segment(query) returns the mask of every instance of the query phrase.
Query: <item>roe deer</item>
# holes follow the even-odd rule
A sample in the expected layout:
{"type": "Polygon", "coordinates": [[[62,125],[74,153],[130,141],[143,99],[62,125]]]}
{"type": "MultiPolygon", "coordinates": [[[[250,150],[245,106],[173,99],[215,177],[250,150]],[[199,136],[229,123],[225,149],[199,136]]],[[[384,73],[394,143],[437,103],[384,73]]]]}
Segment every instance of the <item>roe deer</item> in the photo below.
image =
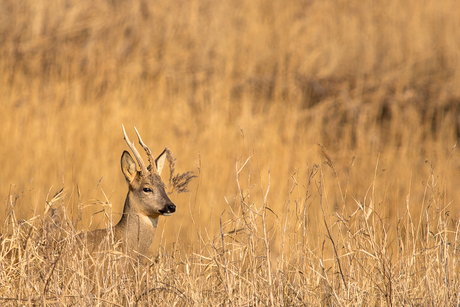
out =
{"type": "Polygon", "coordinates": [[[160,215],[168,216],[174,213],[176,208],[167,195],[165,191],[165,186],[161,179],[160,175],[164,165],[168,150],[167,148],[154,160],[150,150],[143,142],[136,128],[135,129],[140,144],[147,153],[149,164],[147,168],[139,153],[134,146],[134,142],[130,142],[123,125],[124,138],[135,157],[141,170],[137,170],[135,162],[128,151],[124,151],[121,158],[121,168],[129,187],[121,219],[115,226],[107,229],[98,229],[87,234],[87,246],[90,251],[97,250],[103,242],[109,243],[112,233],[115,243],[121,242],[123,250],[131,255],[133,251],[143,254],[147,252],[153,240],[160,215]]]}

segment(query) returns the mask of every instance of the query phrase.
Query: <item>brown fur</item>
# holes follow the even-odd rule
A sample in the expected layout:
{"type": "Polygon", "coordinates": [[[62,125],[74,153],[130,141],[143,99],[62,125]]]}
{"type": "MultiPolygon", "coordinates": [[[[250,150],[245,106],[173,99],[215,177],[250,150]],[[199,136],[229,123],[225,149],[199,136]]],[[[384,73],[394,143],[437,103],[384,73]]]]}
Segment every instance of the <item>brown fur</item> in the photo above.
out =
{"type": "MultiPolygon", "coordinates": [[[[138,153],[125,134],[125,138],[137,159],[142,170],[138,171],[135,163],[128,151],[124,151],[121,160],[121,168],[129,187],[128,193],[126,198],[122,217],[116,225],[107,229],[100,229],[87,233],[86,240],[87,246],[90,252],[99,250],[108,244],[120,244],[123,251],[129,254],[145,254],[148,252],[153,240],[160,215],[170,215],[175,212],[175,206],[166,194],[164,184],[161,179],[160,174],[162,170],[167,150],[165,150],[155,161],[149,156],[150,166],[146,168],[138,153]]],[[[138,134],[141,145],[145,148],[140,136],[138,134]]],[[[150,152],[147,147],[146,152],[150,156],[150,152]]]]}

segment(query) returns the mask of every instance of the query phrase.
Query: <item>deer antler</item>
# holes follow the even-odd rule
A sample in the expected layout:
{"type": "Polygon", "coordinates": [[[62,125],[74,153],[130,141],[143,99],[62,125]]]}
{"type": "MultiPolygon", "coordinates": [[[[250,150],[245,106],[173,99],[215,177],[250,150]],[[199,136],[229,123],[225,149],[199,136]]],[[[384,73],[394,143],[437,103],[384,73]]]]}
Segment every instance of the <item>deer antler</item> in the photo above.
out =
{"type": "MultiPolygon", "coordinates": [[[[132,151],[139,165],[141,170],[141,174],[147,174],[149,171],[145,165],[145,164],[142,158],[137,150],[134,145],[134,142],[130,142],[130,141],[126,133],[124,126],[122,125],[124,136],[124,138],[127,143],[129,147],[132,151]]],[[[140,138],[139,133],[138,135],[139,139],[142,146],[143,143],[140,138]]],[[[149,162],[151,158],[149,155],[149,162]]],[[[145,150],[146,147],[143,146],[145,150]]],[[[136,128],[136,132],[137,134],[137,130],[136,128]]],[[[146,150],[147,151],[148,147],[146,150]]]]}
{"type": "Polygon", "coordinates": [[[149,164],[149,165],[147,168],[147,169],[150,173],[152,171],[152,167],[156,172],[156,169],[155,160],[150,150],[147,146],[142,140],[140,135],[135,126],[134,128],[135,130],[139,140],[139,144],[142,146],[146,153],[148,158],[149,164]]]}

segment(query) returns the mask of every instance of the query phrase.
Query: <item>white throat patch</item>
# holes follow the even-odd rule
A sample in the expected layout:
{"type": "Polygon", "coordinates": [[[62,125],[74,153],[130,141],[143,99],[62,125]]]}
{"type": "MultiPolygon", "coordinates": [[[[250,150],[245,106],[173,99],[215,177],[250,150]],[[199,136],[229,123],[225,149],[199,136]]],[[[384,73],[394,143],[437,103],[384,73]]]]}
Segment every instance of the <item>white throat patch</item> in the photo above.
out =
{"type": "Polygon", "coordinates": [[[149,217],[149,219],[152,224],[154,228],[157,228],[159,219],[158,217],[154,218],[149,217]]]}

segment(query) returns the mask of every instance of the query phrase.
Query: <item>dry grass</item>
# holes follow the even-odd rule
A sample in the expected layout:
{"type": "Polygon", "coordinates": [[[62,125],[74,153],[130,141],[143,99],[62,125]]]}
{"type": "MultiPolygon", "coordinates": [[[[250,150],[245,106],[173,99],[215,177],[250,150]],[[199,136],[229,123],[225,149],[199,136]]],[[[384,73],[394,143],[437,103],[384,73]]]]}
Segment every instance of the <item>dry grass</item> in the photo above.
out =
{"type": "MultiPolygon", "coordinates": [[[[144,305],[215,306],[219,305],[246,306],[272,305],[281,306],[357,306],[378,305],[391,306],[408,305],[457,306],[459,302],[459,221],[450,226],[449,214],[436,210],[436,204],[443,202],[435,187],[428,190],[423,203],[423,214],[417,220],[408,213],[411,205],[408,200],[406,214],[394,225],[388,222],[367,198],[356,202],[357,210],[350,215],[325,213],[324,205],[327,201],[323,168],[313,165],[307,178],[292,177],[292,186],[285,203],[285,209],[279,217],[268,207],[267,196],[270,192],[269,184],[260,196],[251,189],[243,189],[237,180],[240,191],[236,200],[218,218],[221,233],[203,235],[189,253],[179,238],[170,252],[161,248],[152,258],[135,259],[111,249],[99,256],[92,255],[79,243],[73,223],[62,214],[58,220],[49,214],[45,219],[38,217],[28,221],[17,221],[14,212],[15,201],[13,197],[6,203],[8,212],[3,230],[11,230],[11,235],[2,237],[0,259],[2,279],[0,300],[11,305],[144,305]],[[311,222],[308,212],[313,197],[319,201],[324,218],[320,226],[311,222]],[[324,228],[326,234],[318,245],[313,234],[324,228]],[[299,197],[294,195],[305,192],[298,185],[305,182],[306,194],[299,197]],[[251,202],[257,195],[265,200],[261,203],[251,202]],[[276,216],[277,223],[270,225],[271,216],[276,216]],[[328,246],[333,246],[332,252],[327,252],[328,246]]],[[[246,160],[243,166],[238,164],[239,172],[251,169],[251,160],[246,160]]],[[[50,200],[50,206],[63,201],[62,193],[50,200]]]]}
{"type": "Polygon", "coordinates": [[[0,1],[0,92],[2,99],[0,126],[2,168],[0,193],[6,210],[1,212],[0,299],[8,305],[59,304],[70,305],[149,304],[178,305],[459,305],[458,260],[460,157],[456,144],[460,135],[460,4],[456,1],[303,1],[72,1],[6,1],[0,1]],[[125,256],[112,252],[101,258],[113,269],[90,278],[93,264],[74,238],[79,229],[99,227],[119,219],[126,190],[118,161],[125,147],[120,124],[136,126],[156,155],[167,145],[177,158],[177,172],[194,171],[198,176],[191,184],[190,193],[170,196],[179,209],[172,217],[161,219],[154,245],[156,254],[144,264],[128,258],[134,272],[116,266],[125,256]],[[66,212],[50,220],[44,212],[66,212]],[[55,199],[52,195],[65,188],[55,199]]]}

